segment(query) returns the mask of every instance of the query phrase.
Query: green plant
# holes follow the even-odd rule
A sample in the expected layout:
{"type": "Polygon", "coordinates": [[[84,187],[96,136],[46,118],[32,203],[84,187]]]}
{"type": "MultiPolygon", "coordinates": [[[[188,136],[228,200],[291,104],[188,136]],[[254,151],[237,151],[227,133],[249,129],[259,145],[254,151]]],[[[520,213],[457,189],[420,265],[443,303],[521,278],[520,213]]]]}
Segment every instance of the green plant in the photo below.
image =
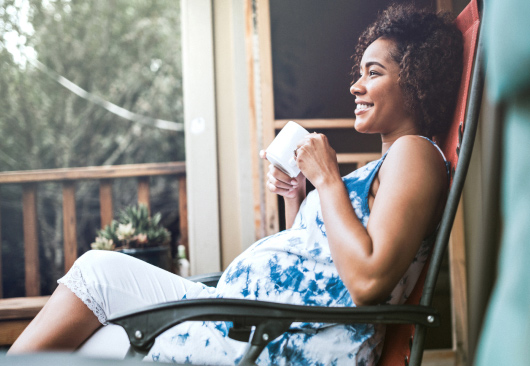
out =
{"type": "Polygon", "coordinates": [[[169,244],[171,236],[170,232],[160,224],[162,214],[158,213],[150,217],[148,209],[146,205],[140,204],[133,206],[129,206],[119,213],[118,220],[114,220],[97,233],[96,241],[91,244],[92,249],[109,250],[115,250],[127,248],[139,248],[160,246],[169,244]]]}

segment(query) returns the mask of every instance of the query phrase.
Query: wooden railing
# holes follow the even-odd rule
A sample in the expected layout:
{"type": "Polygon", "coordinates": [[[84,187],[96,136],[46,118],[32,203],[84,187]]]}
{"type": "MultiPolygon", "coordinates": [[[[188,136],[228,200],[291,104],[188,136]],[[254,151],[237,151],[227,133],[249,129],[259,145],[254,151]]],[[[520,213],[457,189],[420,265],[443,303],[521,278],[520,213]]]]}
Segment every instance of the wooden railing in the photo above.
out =
{"type": "MultiPolygon", "coordinates": [[[[187,232],[186,167],[185,162],[172,162],[170,163],[160,163],[61,169],[26,171],[0,173],[0,186],[7,184],[21,184],[23,188],[22,198],[23,212],[23,226],[25,265],[25,284],[26,296],[40,296],[40,281],[38,247],[36,195],[38,184],[46,182],[56,182],[62,184],[63,204],[64,267],[66,271],[70,269],[77,257],[76,220],[75,197],[76,182],[83,180],[99,180],[100,211],[102,228],[113,220],[112,183],[114,179],[123,178],[137,178],[138,184],[138,202],[145,204],[149,207],[150,196],[149,191],[149,178],[153,176],[172,175],[177,177],[179,184],[179,206],[181,243],[187,246],[187,232]]],[[[0,237],[0,298],[3,298],[1,258],[1,234],[0,237]]]]}

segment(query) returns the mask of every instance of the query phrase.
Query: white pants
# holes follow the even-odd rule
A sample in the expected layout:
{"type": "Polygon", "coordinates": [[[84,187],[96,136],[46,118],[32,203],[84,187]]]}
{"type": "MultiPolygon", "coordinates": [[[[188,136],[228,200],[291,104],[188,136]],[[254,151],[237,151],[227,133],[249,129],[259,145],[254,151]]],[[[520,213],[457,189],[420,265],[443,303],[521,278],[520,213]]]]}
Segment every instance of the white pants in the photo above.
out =
{"type": "MultiPolygon", "coordinates": [[[[190,281],[130,256],[111,251],[96,250],[85,253],[77,260],[71,270],[57,282],[64,284],[86,304],[94,313],[102,324],[107,324],[107,318],[116,314],[164,302],[180,300],[187,293],[196,293],[204,290],[204,286],[190,281]]],[[[118,326],[112,325],[101,329],[81,347],[80,353],[86,355],[94,355],[104,357],[123,357],[128,349],[129,343],[124,330],[118,326]]]]}

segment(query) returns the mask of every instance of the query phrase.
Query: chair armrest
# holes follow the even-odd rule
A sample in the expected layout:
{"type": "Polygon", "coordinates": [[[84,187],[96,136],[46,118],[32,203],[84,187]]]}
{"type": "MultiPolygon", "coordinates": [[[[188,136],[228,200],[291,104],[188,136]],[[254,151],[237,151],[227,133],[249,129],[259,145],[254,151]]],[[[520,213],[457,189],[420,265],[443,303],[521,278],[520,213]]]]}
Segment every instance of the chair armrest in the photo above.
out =
{"type": "Polygon", "coordinates": [[[203,283],[203,284],[208,286],[215,287],[217,284],[223,272],[211,272],[213,273],[209,273],[197,275],[186,277],[186,279],[194,282],[198,282],[203,283]]]}
{"type": "Polygon", "coordinates": [[[258,325],[273,320],[277,320],[285,324],[290,324],[294,322],[313,322],[351,324],[359,323],[406,324],[421,324],[427,326],[439,326],[439,315],[435,309],[429,307],[417,305],[385,305],[354,307],[323,307],[292,305],[252,300],[234,299],[191,299],[150,306],[137,311],[118,314],[107,321],[121,326],[125,329],[132,346],[137,352],[146,353],[151,347],[156,337],[166,330],[184,321],[231,321],[243,326],[258,325]]]}

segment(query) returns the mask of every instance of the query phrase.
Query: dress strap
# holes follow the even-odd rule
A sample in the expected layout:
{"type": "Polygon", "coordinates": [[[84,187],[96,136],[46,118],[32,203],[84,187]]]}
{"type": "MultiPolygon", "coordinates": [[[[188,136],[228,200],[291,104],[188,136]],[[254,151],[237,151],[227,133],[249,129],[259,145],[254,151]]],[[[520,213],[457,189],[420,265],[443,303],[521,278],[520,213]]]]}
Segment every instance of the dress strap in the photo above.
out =
{"type": "Polygon", "coordinates": [[[441,149],[435,142],[428,138],[424,136],[419,135],[419,137],[421,137],[427,140],[433,144],[438,150],[442,156],[444,160],[444,161],[448,161],[447,160],[442,150],[441,149]]]}
{"type": "Polygon", "coordinates": [[[418,135],[418,136],[427,140],[433,144],[435,146],[442,156],[443,159],[446,167],[446,172],[448,175],[449,177],[450,171],[450,164],[448,160],[446,158],[442,150],[441,149],[435,142],[428,138],[424,136],[418,135]]]}

